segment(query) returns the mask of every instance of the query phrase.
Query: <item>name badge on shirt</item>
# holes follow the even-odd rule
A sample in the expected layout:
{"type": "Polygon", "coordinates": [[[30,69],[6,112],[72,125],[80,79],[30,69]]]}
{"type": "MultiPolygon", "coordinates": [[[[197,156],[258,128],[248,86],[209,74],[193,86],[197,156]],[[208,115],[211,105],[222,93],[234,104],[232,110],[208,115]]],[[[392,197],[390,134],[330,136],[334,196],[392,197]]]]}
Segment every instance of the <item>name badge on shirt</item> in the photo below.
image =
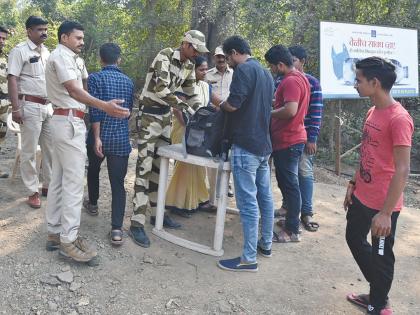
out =
{"type": "Polygon", "coordinates": [[[34,56],[30,58],[29,61],[32,65],[32,63],[37,63],[39,61],[40,57],[41,56],[34,56]]]}

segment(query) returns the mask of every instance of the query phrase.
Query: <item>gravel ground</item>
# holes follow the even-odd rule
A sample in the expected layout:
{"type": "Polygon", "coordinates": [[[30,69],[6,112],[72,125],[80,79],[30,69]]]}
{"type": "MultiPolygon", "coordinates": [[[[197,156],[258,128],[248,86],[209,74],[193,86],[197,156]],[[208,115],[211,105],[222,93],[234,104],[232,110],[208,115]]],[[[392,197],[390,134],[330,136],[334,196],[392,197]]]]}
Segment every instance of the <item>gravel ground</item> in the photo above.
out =
{"type": "MultiPolygon", "coordinates": [[[[304,232],[301,244],[274,244],[272,259],[259,258],[259,271],[254,274],[225,272],[216,267],[218,258],[204,255],[174,245],[152,235],[150,224],[146,228],[153,244],[148,250],[135,245],[128,237],[122,248],[115,248],[110,245],[107,235],[110,229],[110,190],[105,166],[101,178],[100,215],[92,218],[83,212],[80,233],[96,245],[100,256],[99,265],[94,267],[74,263],[61,259],[57,252],[48,252],[44,250],[46,236],[45,215],[45,198],[41,209],[35,210],[28,207],[25,203],[27,193],[19,177],[0,181],[0,314],[246,314],[364,314],[363,310],[349,304],[344,298],[348,292],[366,292],[368,287],[351,256],[344,239],[345,219],[342,204],[346,181],[321,168],[316,168],[315,203],[316,219],[322,225],[317,233],[304,232]]],[[[397,259],[395,279],[390,296],[396,314],[420,314],[420,251],[419,184],[413,181],[408,188],[408,207],[401,213],[395,250],[397,259]]],[[[179,218],[184,227],[176,233],[192,240],[211,244],[215,219],[214,215],[198,213],[189,219],[179,218]]],[[[239,216],[227,214],[224,238],[225,259],[240,255],[242,239],[239,216]]],[[[16,137],[9,133],[0,153],[0,169],[9,169],[13,164],[16,137]]],[[[132,151],[126,185],[130,201],[133,187],[136,151],[132,151]]],[[[280,206],[281,196],[273,178],[276,206],[280,206]]],[[[127,229],[132,204],[128,201],[125,225],[127,229]]],[[[229,201],[234,207],[234,198],[229,201]]]]}

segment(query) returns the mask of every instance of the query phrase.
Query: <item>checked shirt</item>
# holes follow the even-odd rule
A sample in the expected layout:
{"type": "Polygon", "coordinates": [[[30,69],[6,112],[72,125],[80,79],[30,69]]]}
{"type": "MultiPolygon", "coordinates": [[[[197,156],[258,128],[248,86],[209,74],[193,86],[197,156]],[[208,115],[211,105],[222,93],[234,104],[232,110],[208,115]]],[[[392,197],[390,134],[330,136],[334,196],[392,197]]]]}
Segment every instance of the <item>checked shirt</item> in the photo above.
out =
{"type": "MultiPolygon", "coordinates": [[[[104,67],[101,71],[89,75],[88,80],[88,91],[93,96],[104,101],[108,101],[114,99],[122,99],[125,101],[120,105],[132,111],[134,87],[132,80],[122,72],[117,66],[112,65],[104,67]]],[[[100,136],[102,143],[102,148],[105,155],[128,156],[131,151],[131,147],[129,137],[129,133],[128,118],[121,119],[112,117],[108,115],[103,111],[96,108],[89,107],[90,123],[100,122],[100,136]]]]}

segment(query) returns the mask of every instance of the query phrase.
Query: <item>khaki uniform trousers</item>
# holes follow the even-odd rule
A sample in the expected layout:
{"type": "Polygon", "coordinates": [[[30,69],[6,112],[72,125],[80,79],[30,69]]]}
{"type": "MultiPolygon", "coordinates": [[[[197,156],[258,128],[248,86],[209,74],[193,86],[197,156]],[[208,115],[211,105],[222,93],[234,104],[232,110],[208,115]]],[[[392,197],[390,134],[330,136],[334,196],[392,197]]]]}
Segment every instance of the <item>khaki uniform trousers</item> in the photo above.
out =
{"type": "Polygon", "coordinates": [[[81,211],[84,186],[84,179],[86,155],[86,150],[85,139],[86,129],[84,121],[78,117],[54,115],[51,120],[52,124],[54,152],[53,150],[52,176],[47,199],[46,217],[48,233],[55,234],[60,233],[61,242],[66,243],[70,243],[76,240],[80,223],[81,211]]]}
{"type": "MultiPolygon", "coordinates": [[[[9,104],[9,101],[5,99],[1,99],[0,97],[0,145],[1,144],[6,136],[7,130],[7,120],[9,104]]],[[[1,96],[1,90],[0,92],[0,96],[1,96]]]]}
{"type": "Polygon", "coordinates": [[[160,166],[160,157],[156,153],[159,147],[169,145],[170,143],[170,133],[171,111],[163,115],[158,115],[146,113],[142,113],[140,120],[140,125],[137,126],[138,136],[138,156],[136,166],[135,193],[133,201],[134,205],[133,215],[130,223],[134,226],[144,226],[146,218],[146,213],[151,210],[153,216],[155,214],[156,208],[160,166]]]}
{"type": "Polygon", "coordinates": [[[22,100],[20,101],[23,124],[20,125],[22,144],[20,162],[20,168],[22,180],[26,187],[32,194],[39,191],[39,181],[38,172],[36,166],[36,154],[38,143],[41,145],[42,163],[41,171],[43,182],[43,188],[48,188],[51,178],[52,152],[52,138],[51,123],[52,109],[51,104],[45,105],[22,100]]]}

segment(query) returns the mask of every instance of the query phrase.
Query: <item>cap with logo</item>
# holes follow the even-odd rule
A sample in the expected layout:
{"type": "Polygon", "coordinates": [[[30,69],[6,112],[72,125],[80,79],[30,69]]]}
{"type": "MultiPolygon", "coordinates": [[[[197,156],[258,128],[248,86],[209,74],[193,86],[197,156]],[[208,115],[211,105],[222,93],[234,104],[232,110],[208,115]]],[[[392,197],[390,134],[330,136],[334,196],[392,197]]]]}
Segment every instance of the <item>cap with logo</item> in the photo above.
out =
{"type": "Polygon", "coordinates": [[[222,55],[225,56],[225,54],[224,54],[222,46],[217,46],[219,47],[216,47],[214,52],[214,56],[218,55],[222,55]]]}
{"type": "Polygon", "coordinates": [[[201,53],[206,53],[210,51],[206,48],[206,46],[205,35],[201,32],[197,30],[191,30],[187,32],[184,35],[183,41],[191,43],[194,49],[201,53]]]}

